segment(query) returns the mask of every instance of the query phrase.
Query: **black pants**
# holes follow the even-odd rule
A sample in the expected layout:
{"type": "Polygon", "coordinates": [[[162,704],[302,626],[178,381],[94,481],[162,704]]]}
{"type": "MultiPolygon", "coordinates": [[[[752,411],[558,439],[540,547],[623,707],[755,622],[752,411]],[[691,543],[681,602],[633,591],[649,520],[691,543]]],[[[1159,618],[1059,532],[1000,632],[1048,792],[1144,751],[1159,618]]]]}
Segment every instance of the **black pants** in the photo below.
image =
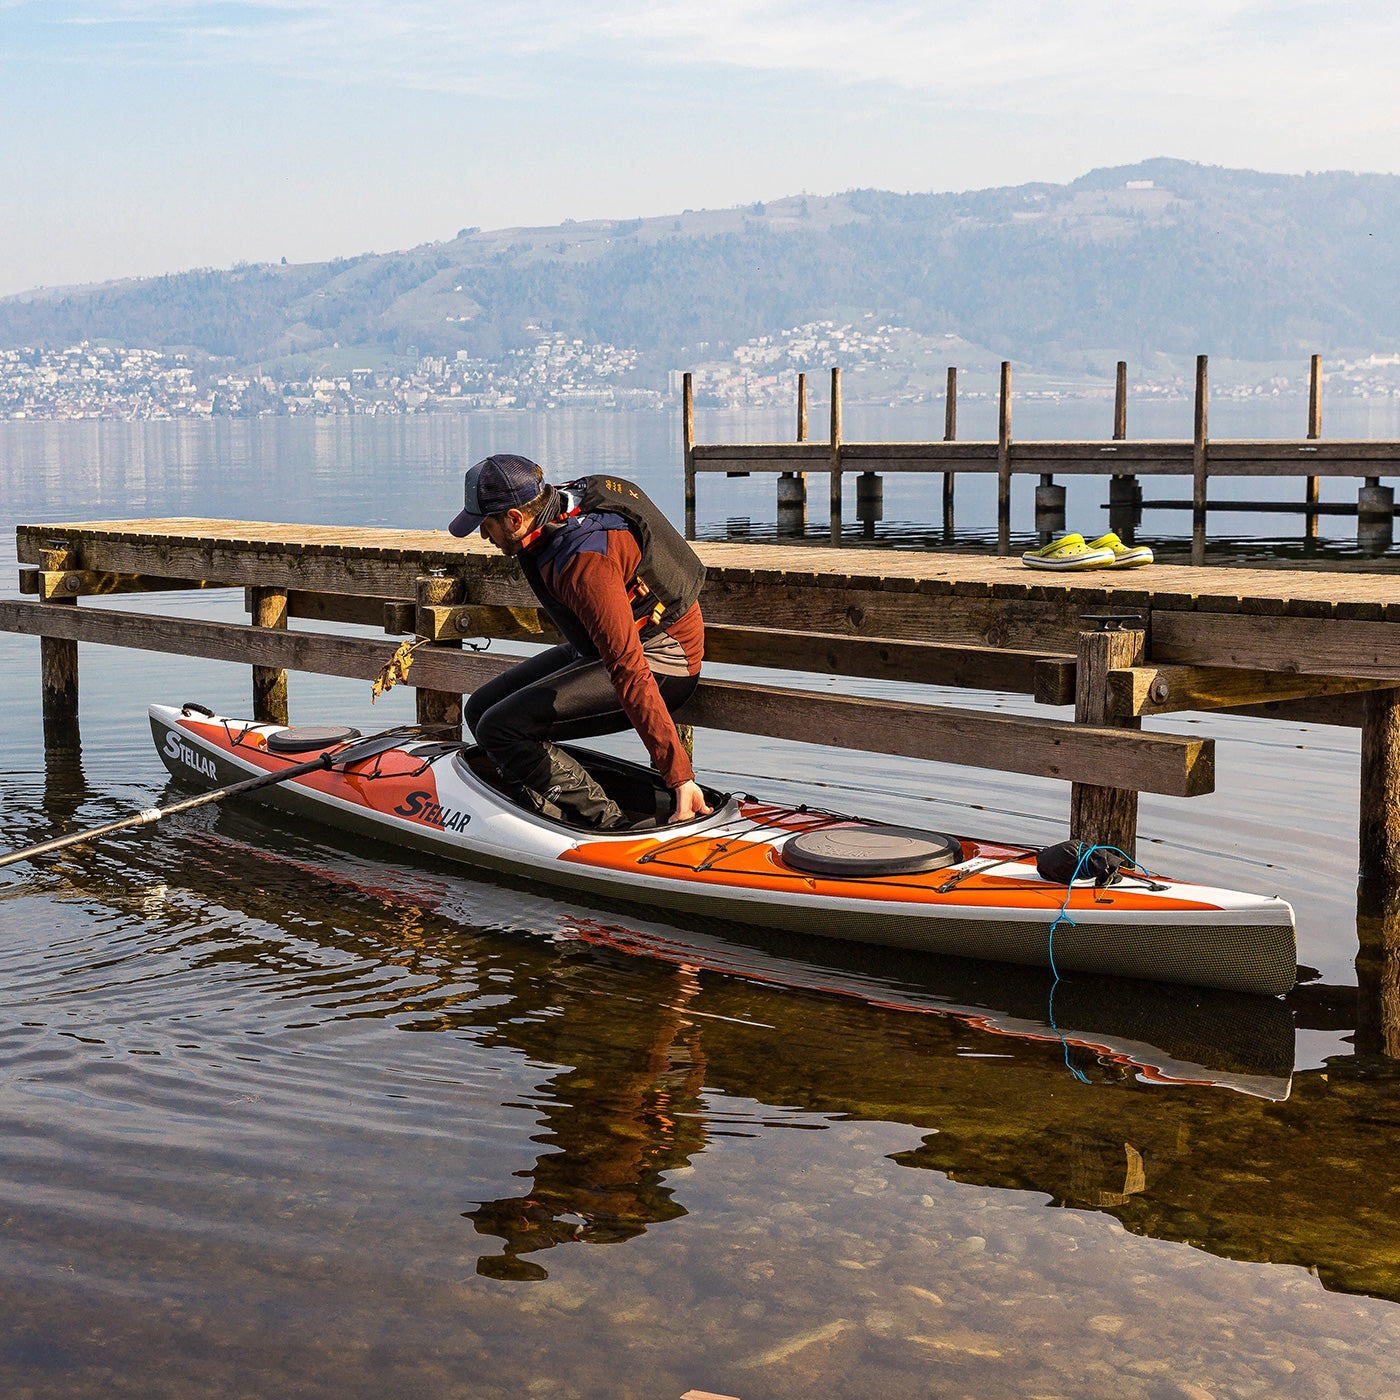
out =
{"type": "MultiPolygon", "coordinates": [[[[621,732],[631,727],[601,660],[582,660],[572,646],[562,643],[526,660],[477,689],[466,700],[464,718],[473,735],[507,780],[523,789],[525,797],[537,809],[554,816],[553,807],[569,819],[598,827],[617,826],[624,816],[581,765],[554,746],[559,742],[621,732]]],[[[693,693],[699,677],[653,672],[663,702],[673,714],[693,693]]]]}

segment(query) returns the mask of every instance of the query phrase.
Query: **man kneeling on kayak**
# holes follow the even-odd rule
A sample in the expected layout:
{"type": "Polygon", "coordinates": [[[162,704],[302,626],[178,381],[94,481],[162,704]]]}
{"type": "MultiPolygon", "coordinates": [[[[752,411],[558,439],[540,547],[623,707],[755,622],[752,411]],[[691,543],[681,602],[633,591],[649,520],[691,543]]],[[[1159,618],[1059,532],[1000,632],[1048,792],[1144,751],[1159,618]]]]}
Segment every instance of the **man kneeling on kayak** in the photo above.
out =
{"type": "Polygon", "coordinates": [[[526,660],[478,689],[467,700],[464,717],[474,737],[508,780],[518,785],[535,810],[606,830],[626,823],[625,815],[581,764],[557,747],[557,743],[635,728],[673,798],[672,823],[710,813],[671,715],[697,686],[703,650],[703,622],[697,601],[705,569],[689,545],[636,485],[610,476],[586,477],[556,488],[545,483],[541,468],[523,456],[497,453],[472,466],[465,475],[464,508],[449,524],[453,536],[481,535],[504,554],[517,559],[528,583],[566,641],[526,660]]]}

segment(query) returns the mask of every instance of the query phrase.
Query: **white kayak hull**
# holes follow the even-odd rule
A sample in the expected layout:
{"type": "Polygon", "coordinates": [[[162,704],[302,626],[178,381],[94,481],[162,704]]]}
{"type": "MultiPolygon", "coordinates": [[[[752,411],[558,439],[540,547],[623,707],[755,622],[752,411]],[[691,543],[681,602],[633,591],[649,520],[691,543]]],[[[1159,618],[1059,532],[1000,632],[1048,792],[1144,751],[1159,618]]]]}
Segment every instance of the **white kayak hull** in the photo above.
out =
{"type": "MultiPolygon", "coordinates": [[[[730,797],[709,817],[682,826],[613,833],[580,832],[521,809],[488,784],[461,752],[407,732],[397,746],[344,772],[316,773],[263,789],[260,799],[308,818],[446,860],[618,901],[796,932],[967,957],[1277,995],[1291,988],[1297,971],[1292,908],[1282,899],[1163,880],[1128,880],[1100,892],[1079,881],[1072,891],[1039,878],[1032,851],[959,837],[962,859],[929,875],[844,880],[806,874],[783,863],[783,845],[815,824],[858,828],[860,819],[730,797]]],[[[308,755],[271,753],[265,746],[282,728],[156,704],[149,711],[157,751],[174,777],[206,788],[290,766],[308,755]]]]}

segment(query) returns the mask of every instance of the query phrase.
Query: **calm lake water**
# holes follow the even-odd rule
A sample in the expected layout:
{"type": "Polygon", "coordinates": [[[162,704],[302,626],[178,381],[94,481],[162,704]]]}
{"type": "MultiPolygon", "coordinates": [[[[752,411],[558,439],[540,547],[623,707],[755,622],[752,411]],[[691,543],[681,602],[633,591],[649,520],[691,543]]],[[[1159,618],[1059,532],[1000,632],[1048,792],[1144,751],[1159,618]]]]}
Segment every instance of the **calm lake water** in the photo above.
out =
{"type": "MultiPolygon", "coordinates": [[[[692,1389],[739,1397],[1400,1396],[1399,1067],[1378,1053],[1356,996],[1356,732],[1198,715],[1175,726],[1218,738],[1218,792],[1189,802],[1144,798],[1142,860],[1173,874],[1285,895],[1298,910],[1300,962],[1320,975],[1287,1003],[1069,978],[1057,986],[1032,971],[924,961],[834,944],[656,922],[412,859],[247,807],[209,808],[0,876],[0,1396],[484,1396],[678,1397],[692,1389]]],[[[678,517],[680,444],[675,415],[566,413],[204,424],[0,424],[0,592],[15,593],[14,523],[171,515],[437,527],[457,508],[462,466],[493,450],[522,449],[562,476],[607,467],[632,474],[678,517]]],[[[45,760],[39,727],[37,642],[0,634],[0,806],[8,849],[173,798],[148,736],[147,702],[192,700],[246,713],[246,668],[89,646],[82,648],[82,755],[45,760]]],[[[712,783],[1039,845],[1063,836],[1069,797],[1060,784],[701,731],[696,761],[712,783]]],[[[381,728],[413,716],[402,689],[370,708],[367,684],[293,675],[292,716],[381,728]]],[[[771,480],[701,480],[703,533],[772,532],[771,480]]],[[[919,545],[938,513],[938,479],[887,480],[883,541],[919,545]]],[[[1245,556],[1303,555],[1296,516],[1218,516],[1245,556]]],[[[942,436],[940,405],[921,410],[846,409],[847,438],[942,436]]],[[[1291,402],[1213,407],[1216,435],[1296,435],[1304,409],[1291,402]]],[[[1020,436],[1102,435],[1112,405],[1018,407],[1020,436]]],[[[957,547],[985,548],[995,483],[961,479],[957,547]]],[[[788,436],[786,415],[700,414],[700,440],[788,436]]],[[[1392,404],[1329,407],[1328,435],[1400,436],[1392,404]]],[[[242,596],[224,592],[137,600],[162,612],[240,619],[242,596]]],[[[1323,517],[1316,558],[1359,564],[1354,519],[1323,517]]],[[[1069,528],[1105,528],[1104,483],[1071,482],[1069,528]]],[[[1136,434],[1189,436],[1191,406],[1180,402],[1135,415],[1136,434]]],[[[1189,530],[1189,515],[1149,512],[1138,537],[1171,552],[1189,530]]],[[[994,406],[969,402],[959,424],[968,438],[992,433],[994,406]]],[[[1031,710],[1025,697],[950,693],[955,702],[1031,710]]],[[[1349,482],[1324,484],[1324,500],[1355,498],[1349,482]]],[[[1032,530],[1026,482],[1014,528],[1032,530]]]]}

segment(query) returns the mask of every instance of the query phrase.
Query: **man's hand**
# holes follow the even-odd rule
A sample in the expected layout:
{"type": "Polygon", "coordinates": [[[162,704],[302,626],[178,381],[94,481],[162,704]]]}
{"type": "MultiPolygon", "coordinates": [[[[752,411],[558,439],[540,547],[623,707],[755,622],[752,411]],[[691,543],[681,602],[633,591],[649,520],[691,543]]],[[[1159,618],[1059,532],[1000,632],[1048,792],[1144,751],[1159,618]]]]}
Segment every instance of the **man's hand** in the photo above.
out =
{"type": "Polygon", "coordinates": [[[673,813],[668,820],[670,824],[687,821],[697,816],[711,814],[712,810],[706,803],[702,789],[694,780],[688,780],[673,790],[675,804],[673,813]]]}

